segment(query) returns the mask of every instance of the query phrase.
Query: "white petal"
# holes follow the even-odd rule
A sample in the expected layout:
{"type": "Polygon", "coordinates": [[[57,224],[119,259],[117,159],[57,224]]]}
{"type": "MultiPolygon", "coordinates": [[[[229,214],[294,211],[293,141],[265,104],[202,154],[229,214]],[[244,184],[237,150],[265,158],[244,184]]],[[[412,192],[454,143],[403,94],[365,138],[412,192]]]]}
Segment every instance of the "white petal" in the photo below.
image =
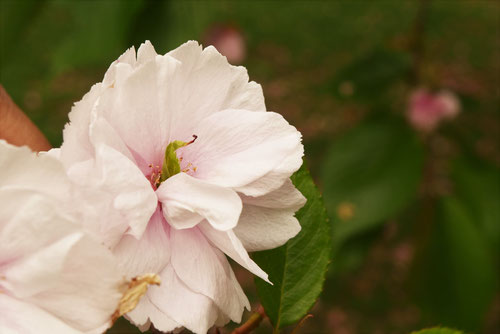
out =
{"type": "MultiPolygon", "coordinates": [[[[202,334],[206,334],[209,328],[212,327],[218,317],[218,309],[211,299],[201,294],[193,292],[179,279],[171,265],[168,265],[160,275],[162,285],[149,287],[147,295],[151,302],[162,312],[167,314],[170,319],[183,326],[195,333],[202,334]]],[[[151,319],[152,323],[160,330],[165,332],[175,329],[173,328],[165,327],[151,319]]]]}
{"type": "Polygon", "coordinates": [[[247,195],[241,195],[242,201],[247,204],[269,208],[278,208],[276,209],[287,208],[293,210],[294,212],[300,209],[306,202],[306,198],[295,187],[290,179],[287,179],[281,187],[267,194],[257,197],[245,196],[247,195]]]}
{"type": "Polygon", "coordinates": [[[210,244],[198,228],[186,230],[171,230],[172,256],[172,265],[178,277],[194,292],[202,294],[212,299],[221,311],[236,323],[240,322],[244,308],[250,309],[250,305],[239,284],[236,280],[233,272],[224,254],[210,244]]]}
{"type": "Polygon", "coordinates": [[[275,248],[284,244],[290,239],[297,235],[301,228],[300,224],[294,216],[294,210],[286,209],[273,209],[248,205],[244,205],[242,214],[239,223],[233,231],[242,243],[246,250],[250,252],[275,248]]]}
{"type": "Polygon", "coordinates": [[[168,107],[168,102],[172,97],[170,88],[174,79],[174,73],[178,65],[177,61],[171,57],[156,57],[154,61],[147,62],[130,71],[126,67],[117,79],[113,88],[107,89],[101,94],[96,110],[99,117],[104,117],[112,126],[118,135],[133,154],[142,171],[146,173],[149,164],[161,166],[165,148],[167,144],[169,132],[171,113],[168,107]]]}
{"type": "Polygon", "coordinates": [[[90,238],[80,233],[74,233],[14,263],[3,273],[6,281],[2,283],[12,294],[51,313],[72,327],[85,332],[90,331],[98,331],[108,328],[111,324],[111,316],[115,310],[121,297],[124,281],[113,256],[106,248],[90,238]]]}
{"type": "Polygon", "coordinates": [[[61,160],[67,168],[74,163],[86,160],[92,157],[94,153],[94,149],[89,138],[89,129],[91,112],[95,107],[100,95],[104,89],[102,84],[100,83],[94,85],[88,93],[80,101],[75,103],[68,115],[70,122],[65,125],[63,132],[63,143],[61,147],[61,160]]]}
{"type": "Polygon", "coordinates": [[[4,140],[0,140],[0,170],[1,172],[0,185],[1,190],[12,189],[24,190],[42,193],[48,196],[59,199],[65,199],[71,196],[71,186],[61,162],[49,155],[45,154],[39,156],[26,147],[18,147],[8,144],[4,140]]]}
{"type": "Polygon", "coordinates": [[[159,200],[162,204],[163,214],[168,223],[176,229],[181,229],[190,228],[194,226],[204,219],[205,219],[215,228],[219,230],[227,230],[232,229],[236,225],[240,215],[242,206],[240,198],[233,190],[204,182],[181,172],[163,182],[156,192],[159,200]]]}
{"type": "Polygon", "coordinates": [[[154,60],[157,55],[157,54],[153,46],[149,40],[148,40],[143,43],[140,46],[137,53],[137,61],[139,64],[143,64],[148,62],[154,60]]]}
{"type": "Polygon", "coordinates": [[[203,222],[198,225],[200,229],[203,233],[214,246],[218,248],[235,261],[254,274],[266,281],[271,283],[268,279],[268,275],[251,259],[240,241],[236,236],[233,231],[218,231],[214,229],[206,222],[203,222]]]}
{"type": "Polygon", "coordinates": [[[172,97],[168,105],[168,109],[174,116],[170,140],[183,140],[186,134],[191,135],[193,127],[201,122],[208,116],[216,112],[230,108],[257,111],[266,111],[261,86],[253,82],[248,82],[248,75],[245,68],[233,66],[228,63],[226,57],[222,56],[214,47],[210,46],[204,49],[196,42],[191,41],[166,54],[177,59],[181,64],[169,89],[172,97]]]}
{"type": "Polygon", "coordinates": [[[30,298],[32,302],[55,314],[73,327],[85,331],[100,332],[111,325],[110,317],[115,310],[122,295],[124,280],[121,272],[118,268],[116,261],[109,250],[95,241],[88,237],[83,237],[71,249],[67,255],[63,270],[60,274],[57,286],[30,298]]]}
{"type": "Polygon", "coordinates": [[[23,333],[27,334],[34,333],[74,334],[81,334],[81,332],[74,329],[55,316],[29,303],[23,302],[14,298],[10,297],[6,294],[0,293],[0,333],[5,334],[16,334],[23,333]]]}
{"type": "Polygon", "coordinates": [[[1,188],[0,193],[0,203],[2,203],[2,210],[0,210],[0,252],[2,261],[9,262],[13,259],[21,257],[32,252],[49,243],[78,230],[73,218],[69,216],[64,207],[58,206],[59,201],[55,201],[44,193],[37,193],[30,190],[9,189],[1,188]]]}
{"type": "Polygon", "coordinates": [[[91,160],[73,165],[68,171],[70,178],[79,185],[80,195],[78,208],[82,211],[85,227],[103,240],[109,247],[113,247],[119,240],[123,232],[130,228],[129,233],[138,238],[142,235],[150,218],[157,206],[157,198],[149,182],[134,163],[117,151],[101,143],[96,149],[96,160],[91,160]]]}
{"type": "Polygon", "coordinates": [[[130,278],[148,273],[154,273],[159,274],[170,261],[171,251],[168,227],[159,209],[153,215],[142,237],[138,240],[134,237],[130,235],[124,235],[113,251],[128,278],[130,278]]]}
{"type": "Polygon", "coordinates": [[[305,204],[306,200],[302,194],[295,188],[292,182],[288,179],[280,188],[268,194],[258,197],[253,197],[240,195],[244,203],[243,210],[238,224],[233,230],[236,235],[241,241],[247,251],[256,251],[275,248],[281,246],[296,235],[301,229],[300,224],[294,216],[295,212],[305,204]]]}
{"type": "Polygon", "coordinates": [[[150,300],[147,294],[141,298],[137,306],[130,312],[124,316],[135,325],[142,331],[149,330],[151,323],[154,323],[157,329],[161,328],[165,332],[169,332],[174,330],[178,328],[182,328],[182,326],[173,320],[167,315],[155,306],[150,300]]]}
{"type": "Polygon", "coordinates": [[[291,174],[292,170],[298,169],[302,163],[303,147],[301,143],[301,134],[280,115],[272,112],[252,112],[241,110],[226,110],[214,114],[206,118],[203,122],[193,133],[199,136],[194,143],[178,150],[179,156],[183,156],[183,164],[190,163],[197,168],[193,176],[221,186],[238,188],[248,185],[271,172],[277,173],[282,182],[273,189],[267,189],[268,192],[280,186],[291,174]],[[283,162],[293,162],[290,168],[281,168],[283,162]]]}

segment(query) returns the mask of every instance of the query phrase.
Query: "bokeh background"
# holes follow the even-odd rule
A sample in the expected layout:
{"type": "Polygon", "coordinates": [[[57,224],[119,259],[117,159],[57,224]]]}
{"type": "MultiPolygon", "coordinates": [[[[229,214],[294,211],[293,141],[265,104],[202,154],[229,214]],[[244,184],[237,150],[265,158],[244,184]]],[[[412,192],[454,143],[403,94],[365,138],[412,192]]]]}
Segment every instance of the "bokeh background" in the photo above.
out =
{"type": "MultiPolygon", "coordinates": [[[[93,83],[100,81],[108,65],[129,47],[151,39],[158,53],[164,53],[191,39],[216,46],[232,63],[247,66],[251,79],[262,84],[268,109],[279,112],[302,132],[306,151],[305,160],[323,194],[333,228],[334,251],[323,294],[299,333],[403,333],[433,325],[444,325],[474,333],[500,333],[500,301],[498,290],[500,255],[500,93],[500,7],[497,1],[159,1],[148,0],[94,1],[1,0],[0,5],[1,82],[24,112],[40,127],[55,147],[62,143],[62,130],[72,105],[88,91],[93,83]]],[[[252,277],[238,269],[238,276],[256,305],[252,277]]],[[[120,321],[110,333],[136,333],[125,321],[120,321]]],[[[270,326],[265,322],[257,332],[270,333],[270,326]]]]}

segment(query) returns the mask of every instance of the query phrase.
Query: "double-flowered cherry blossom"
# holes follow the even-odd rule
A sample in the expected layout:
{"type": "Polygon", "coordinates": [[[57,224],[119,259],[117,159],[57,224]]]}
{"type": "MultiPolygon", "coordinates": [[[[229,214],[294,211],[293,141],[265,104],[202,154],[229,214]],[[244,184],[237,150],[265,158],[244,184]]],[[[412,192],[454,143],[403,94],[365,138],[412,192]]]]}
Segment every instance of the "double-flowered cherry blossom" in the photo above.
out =
{"type": "Polygon", "coordinates": [[[130,277],[149,272],[158,273],[162,282],[160,286],[151,287],[135,309],[126,316],[143,330],[152,324],[161,331],[169,331],[184,327],[196,333],[205,333],[213,325],[223,325],[230,320],[240,322],[244,308],[249,308],[249,302],[236,279],[226,255],[265,281],[268,276],[252,261],[247,252],[278,247],[297,234],[301,228],[293,213],[304,204],[305,199],[290,181],[290,177],[302,164],[303,149],[300,133],[279,114],[266,111],[261,85],[250,82],[245,68],[232,66],[212,47],[202,48],[197,42],[189,42],[164,55],[157,55],[151,43],[145,42],[136,52],[132,47],[110,66],[102,82],[95,85],[71,110],[70,121],[64,131],[64,142],[60,150],[52,153],[59,156],[72,180],[89,193],[98,194],[82,203],[90,209],[103,213],[100,218],[85,223],[89,228],[102,233],[106,245],[111,248],[130,277]]]}
{"type": "Polygon", "coordinates": [[[0,140],[0,333],[6,334],[11,333],[103,333],[111,324],[112,315],[118,307],[124,288],[125,279],[112,253],[98,241],[85,233],[79,224],[80,214],[75,210],[74,191],[63,167],[59,161],[47,155],[38,156],[25,147],[19,148],[0,140]]]}

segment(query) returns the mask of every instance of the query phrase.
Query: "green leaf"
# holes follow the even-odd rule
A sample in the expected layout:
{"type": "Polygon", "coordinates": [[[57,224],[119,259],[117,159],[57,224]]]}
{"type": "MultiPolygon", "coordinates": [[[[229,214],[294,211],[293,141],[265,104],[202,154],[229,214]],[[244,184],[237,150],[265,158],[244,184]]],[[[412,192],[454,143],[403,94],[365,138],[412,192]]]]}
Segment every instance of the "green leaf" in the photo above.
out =
{"type": "Polygon", "coordinates": [[[390,121],[379,121],[361,125],[335,141],[327,153],[323,164],[322,177],[324,184],[324,191],[325,203],[334,224],[334,246],[338,247],[350,237],[366,231],[382,223],[406,207],[415,197],[417,188],[421,177],[423,154],[422,149],[414,133],[403,124],[390,121]]]}
{"type": "Polygon", "coordinates": [[[384,49],[375,49],[375,50],[357,59],[339,71],[330,85],[334,93],[338,93],[344,83],[348,83],[352,88],[352,92],[349,96],[356,99],[365,98],[371,100],[378,97],[388,90],[386,89],[395,82],[404,79],[405,75],[409,73],[411,66],[410,58],[407,54],[384,49]]]}
{"type": "Polygon", "coordinates": [[[269,278],[274,285],[269,284],[257,278],[256,282],[258,294],[262,304],[275,328],[276,333],[280,328],[294,323],[301,319],[313,305],[321,292],[331,253],[331,235],[330,226],[321,196],[308,171],[304,167],[291,177],[295,185],[307,199],[305,206],[297,212],[296,216],[300,222],[302,229],[298,235],[281,247],[271,250],[255,253],[253,258],[260,267],[269,274],[269,278]]]}
{"type": "Polygon", "coordinates": [[[411,334],[463,334],[463,332],[456,330],[448,328],[438,327],[433,327],[435,328],[430,328],[412,332],[411,334]]]}
{"type": "Polygon", "coordinates": [[[466,206],[455,197],[449,197],[441,200],[438,206],[437,218],[430,227],[430,239],[424,244],[417,257],[413,276],[416,296],[426,316],[446,326],[451,326],[471,331],[477,331],[481,325],[485,314],[493,299],[496,288],[496,274],[494,265],[483,236],[474,222],[475,217],[468,214],[466,206]]]}
{"type": "Polygon", "coordinates": [[[454,183],[455,192],[457,196],[466,207],[470,215],[474,217],[474,223],[475,223],[489,245],[491,254],[499,258],[500,240],[500,174],[498,168],[469,159],[463,158],[456,161],[453,166],[452,175],[454,183]]]}

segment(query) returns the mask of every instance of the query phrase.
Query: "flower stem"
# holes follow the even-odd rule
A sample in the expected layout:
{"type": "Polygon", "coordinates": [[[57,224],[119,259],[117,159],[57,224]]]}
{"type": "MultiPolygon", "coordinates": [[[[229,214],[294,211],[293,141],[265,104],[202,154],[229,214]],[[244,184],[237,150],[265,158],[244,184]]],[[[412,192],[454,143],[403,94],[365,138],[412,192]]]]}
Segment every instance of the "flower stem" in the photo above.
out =
{"type": "Polygon", "coordinates": [[[266,316],[264,309],[260,304],[255,313],[251,315],[249,319],[241,326],[235,329],[231,334],[244,334],[249,333],[253,330],[259,326],[262,321],[266,316]]]}

